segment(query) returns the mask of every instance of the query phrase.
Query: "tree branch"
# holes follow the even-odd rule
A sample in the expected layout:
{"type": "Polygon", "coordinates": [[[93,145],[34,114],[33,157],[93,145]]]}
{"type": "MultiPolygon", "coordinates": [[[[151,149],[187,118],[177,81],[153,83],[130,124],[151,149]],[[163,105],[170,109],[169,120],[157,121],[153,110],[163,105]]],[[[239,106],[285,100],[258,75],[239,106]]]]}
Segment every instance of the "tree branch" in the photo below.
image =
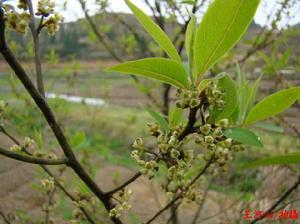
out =
{"type": "Polygon", "coordinates": [[[28,163],[34,164],[45,165],[68,165],[68,160],[67,158],[53,159],[46,159],[38,158],[31,156],[30,156],[23,154],[13,152],[9,150],[3,149],[5,148],[0,147],[0,155],[2,155],[16,160],[21,161],[28,163]]]}
{"type": "Polygon", "coordinates": [[[5,223],[7,224],[11,224],[11,222],[9,220],[1,210],[0,211],[0,215],[5,223]]]}
{"type": "Polygon", "coordinates": [[[110,196],[123,189],[130,184],[140,177],[142,174],[139,172],[138,171],[135,175],[126,181],[118,187],[110,191],[105,193],[105,195],[106,195],[110,196]]]}
{"type": "Polygon", "coordinates": [[[31,0],[27,0],[27,3],[31,17],[31,19],[30,26],[33,38],[35,53],[35,57],[36,73],[37,87],[39,91],[40,94],[44,97],[45,97],[45,93],[44,86],[42,71],[41,54],[39,39],[39,34],[36,28],[34,12],[31,0]]]}

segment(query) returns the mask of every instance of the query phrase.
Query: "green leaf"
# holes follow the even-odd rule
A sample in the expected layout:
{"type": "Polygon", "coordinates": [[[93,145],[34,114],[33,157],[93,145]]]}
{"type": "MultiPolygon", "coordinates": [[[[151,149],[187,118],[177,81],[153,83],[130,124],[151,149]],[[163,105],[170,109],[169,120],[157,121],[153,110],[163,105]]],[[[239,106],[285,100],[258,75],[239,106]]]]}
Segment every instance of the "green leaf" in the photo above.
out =
{"type": "Polygon", "coordinates": [[[230,117],[231,114],[235,111],[237,104],[237,90],[234,81],[226,74],[223,78],[219,79],[218,84],[219,89],[223,91],[224,93],[223,100],[225,101],[225,105],[223,109],[221,110],[214,110],[214,116],[216,121],[221,120],[221,119],[230,117]]]}
{"type": "Polygon", "coordinates": [[[173,85],[174,86],[180,88],[189,88],[189,82],[186,73],[185,69],[182,64],[170,59],[160,58],[148,58],[124,63],[111,67],[106,71],[137,75],[142,76],[173,85]]]}
{"type": "Polygon", "coordinates": [[[163,130],[167,132],[168,130],[169,132],[169,127],[168,123],[164,117],[164,116],[159,113],[155,111],[150,108],[145,108],[145,109],[155,120],[160,126],[162,129],[163,130]]]}
{"type": "Polygon", "coordinates": [[[126,3],[131,10],[135,15],[139,21],[146,30],[151,36],[160,46],[167,54],[169,57],[175,60],[180,63],[181,63],[181,58],[178,53],[176,48],[173,44],[172,42],[163,30],[156,24],[141,10],[136,6],[129,0],[125,0],[126,3]]]}
{"type": "Polygon", "coordinates": [[[171,107],[169,111],[169,117],[168,115],[169,124],[171,128],[176,127],[178,125],[179,125],[182,120],[184,112],[184,110],[175,106],[173,107],[171,107]]]}
{"type": "Polygon", "coordinates": [[[220,58],[228,52],[235,45],[245,32],[253,18],[260,1],[258,0],[214,0],[204,16],[196,34],[194,46],[194,51],[196,70],[197,75],[201,76],[209,69],[220,60],[220,58]]]}
{"type": "Polygon", "coordinates": [[[196,32],[197,19],[195,15],[191,15],[191,18],[189,23],[187,27],[186,35],[185,40],[185,46],[189,60],[189,65],[191,73],[191,77],[194,77],[195,75],[193,70],[194,66],[193,55],[193,47],[195,30],[196,32]]]}
{"type": "Polygon", "coordinates": [[[299,153],[295,153],[293,154],[284,155],[280,156],[276,156],[264,159],[258,160],[242,166],[243,169],[248,168],[252,168],[260,166],[277,165],[281,165],[296,164],[300,164],[300,155],[299,153]]]}
{"type": "Polygon", "coordinates": [[[260,122],[258,123],[257,123],[253,126],[264,130],[265,130],[278,133],[284,133],[284,128],[281,127],[270,123],[260,122]]]}
{"type": "Polygon", "coordinates": [[[256,135],[251,131],[247,129],[237,127],[235,128],[227,129],[224,133],[225,136],[234,140],[241,143],[252,146],[259,147],[263,147],[263,145],[259,137],[256,135]]]}
{"type": "Polygon", "coordinates": [[[257,104],[252,109],[249,113],[246,119],[245,124],[247,126],[252,124],[258,121],[264,120],[268,118],[276,115],[282,112],[290,107],[300,96],[300,87],[294,87],[292,88],[291,88],[279,91],[265,98],[257,104]]]}

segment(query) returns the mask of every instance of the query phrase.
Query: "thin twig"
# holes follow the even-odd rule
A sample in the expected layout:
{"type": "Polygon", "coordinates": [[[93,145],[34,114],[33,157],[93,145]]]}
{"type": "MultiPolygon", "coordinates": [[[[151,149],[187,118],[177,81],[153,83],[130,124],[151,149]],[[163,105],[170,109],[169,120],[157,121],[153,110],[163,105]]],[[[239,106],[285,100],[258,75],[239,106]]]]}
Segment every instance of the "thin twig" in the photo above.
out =
{"type": "Polygon", "coordinates": [[[0,147],[0,155],[20,161],[33,164],[48,165],[68,165],[68,160],[67,158],[53,159],[46,159],[34,157],[19,153],[16,153],[12,151],[4,149],[5,148],[0,147]]]}
{"type": "Polygon", "coordinates": [[[9,220],[1,210],[0,211],[0,215],[5,223],[7,224],[11,224],[11,222],[9,220]]]}
{"type": "Polygon", "coordinates": [[[27,3],[31,17],[30,27],[33,38],[34,47],[35,51],[35,58],[36,72],[37,88],[42,96],[45,97],[45,93],[44,86],[42,70],[41,56],[41,52],[39,40],[39,34],[36,28],[35,20],[35,16],[31,0],[27,0],[27,3]]]}
{"type": "Polygon", "coordinates": [[[134,176],[129,179],[122,184],[116,188],[110,191],[105,193],[105,195],[112,195],[119,191],[123,189],[130,184],[140,177],[142,174],[139,172],[137,172],[134,176]]]}

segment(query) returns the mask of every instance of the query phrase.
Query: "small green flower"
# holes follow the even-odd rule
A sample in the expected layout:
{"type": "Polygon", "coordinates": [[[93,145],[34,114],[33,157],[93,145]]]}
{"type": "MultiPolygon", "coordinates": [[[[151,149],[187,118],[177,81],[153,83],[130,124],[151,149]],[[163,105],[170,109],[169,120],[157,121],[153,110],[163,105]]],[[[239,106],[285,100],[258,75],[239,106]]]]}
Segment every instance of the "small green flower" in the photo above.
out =
{"type": "Polygon", "coordinates": [[[200,127],[201,134],[202,132],[204,135],[208,135],[210,133],[211,129],[211,125],[210,124],[206,124],[200,127]]]}
{"type": "Polygon", "coordinates": [[[211,136],[205,136],[204,139],[205,143],[210,144],[214,143],[214,138],[211,136]]]}

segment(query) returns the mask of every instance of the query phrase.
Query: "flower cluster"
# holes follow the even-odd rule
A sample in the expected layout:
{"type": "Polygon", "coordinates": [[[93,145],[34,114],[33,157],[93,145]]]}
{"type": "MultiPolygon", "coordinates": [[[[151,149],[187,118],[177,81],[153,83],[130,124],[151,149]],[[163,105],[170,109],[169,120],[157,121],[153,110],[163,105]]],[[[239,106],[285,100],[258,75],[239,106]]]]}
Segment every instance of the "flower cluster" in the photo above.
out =
{"type": "Polygon", "coordinates": [[[48,159],[57,159],[57,155],[55,153],[51,152],[46,152],[40,151],[35,149],[35,141],[32,139],[28,137],[25,137],[23,141],[20,145],[18,144],[13,145],[10,147],[10,151],[17,153],[28,153],[30,149],[31,152],[32,150],[32,154],[34,157],[48,159]]]}
{"type": "Polygon", "coordinates": [[[199,94],[200,94],[198,90],[186,90],[178,89],[176,96],[177,96],[179,100],[176,102],[176,106],[184,109],[190,107],[190,108],[194,108],[200,105],[201,101],[200,100],[199,94]]]}
{"type": "Polygon", "coordinates": [[[55,186],[55,183],[53,178],[52,177],[48,177],[50,178],[42,179],[41,182],[43,188],[46,192],[50,192],[54,190],[55,186]]]}
{"type": "MultiPolygon", "coordinates": [[[[10,29],[12,29],[21,34],[26,34],[31,18],[29,11],[28,5],[26,0],[19,0],[17,6],[20,10],[20,12],[15,10],[12,6],[6,4],[3,7],[5,11],[5,17],[7,25],[10,29]]],[[[38,3],[37,10],[35,14],[37,16],[41,16],[41,21],[40,25],[37,30],[39,30],[45,27],[50,35],[54,35],[59,29],[59,24],[63,21],[63,17],[59,13],[55,12],[55,5],[53,0],[39,0],[38,3]]]]}
{"type": "Polygon", "coordinates": [[[59,29],[59,24],[63,21],[63,17],[58,13],[54,13],[51,17],[44,22],[43,27],[44,25],[47,29],[47,33],[48,31],[49,35],[55,35],[55,34],[59,29]]]}
{"type": "Polygon", "coordinates": [[[173,199],[178,192],[182,192],[183,197],[185,201],[199,201],[203,195],[200,189],[195,187],[196,181],[205,181],[205,179],[193,179],[192,173],[195,168],[194,164],[199,164],[199,161],[205,161],[210,164],[209,171],[216,175],[220,171],[226,171],[228,166],[229,161],[233,159],[234,153],[243,149],[242,145],[223,135],[224,131],[230,127],[230,123],[228,119],[224,119],[214,122],[212,111],[215,109],[220,110],[226,105],[223,98],[224,93],[220,90],[215,82],[211,82],[202,90],[180,90],[177,92],[178,100],[176,103],[177,107],[184,109],[188,108],[190,111],[194,111],[194,117],[192,123],[187,124],[183,122],[167,131],[163,131],[158,124],[153,124],[149,125],[149,133],[156,138],[156,149],[152,150],[146,147],[143,139],[137,138],[133,144],[134,149],[131,154],[132,158],[141,166],[141,173],[149,178],[153,178],[159,169],[160,165],[167,167],[166,176],[166,181],[163,187],[169,199],[173,199]],[[187,146],[186,142],[192,139],[195,143],[194,149],[182,146],[187,146]]]}
{"type": "Polygon", "coordinates": [[[241,144],[234,141],[230,138],[226,138],[223,134],[225,129],[229,127],[229,123],[228,119],[223,119],[212,125],[211,124],[207,124],[200,126],[195,139],[195,143],[201,146],[205,151],[203,158],[208,162],[213,156],[215,159],[215,163],[210,167],[216,175],[218,172],[218,168],[220,168],[224,171],[227,171],[227,166],[229,161],[233,160],[233,154],[238,151],[243,150],[243,146],[241,144]]]}
{"type": "Polygon", "coordinates": [[[39,0],[36,15],[38,16],[42,16],[43,19],[47,18],[46,19],[41,25],[42,27],[46,27],[47,31],[49,34],[50,35],[54,35],[59,29],[59,25],[63,20],[63,18],[59,13],[55,12],[55,5],[53,1],[51,0],[39,0]]]}
{"type": "Polygon", "coordinates": [[[55,5],[53,1],[49,0],[39,0],[38,3],[36,15],[38,16],[42,16],[47,17],[52,14],[54,13],[54,9],[55,5]]]}
{"type": "Polygon", "coordinates": [[[205,89],[205,93],[207,100],[208,103],[211,108],[215,106],[217,109],[221,109],[223,108],[225,103],[222,98],[223,98],[224,93],[220,90],[218,88],[216,84],[217,83],[211,82],[209,86],[205,89]]]}
{"type": "Polygon", "coordinates": [[[19,33],[24,34],[26,34],[29,22],[31,17],[29,13],[24,11],[24,12],[19,13],[13,10],[9,7],[7,5],[4,7],[6,12],[5,17],[8,28],[12,29],[19,33]]]}
{"type": "Polygon", "coordinates": [[[132,209],[129,203],[130,195],[131,197],[132,191],[129,189],[124,189],[124,190],[120,192],[118,202],[119,200],[119,204],[115,207],[112,209],[111,209],[109,214],[111,217],[115,217],[117,218],[121,216],[124,211],[132,209]]]}
{"type": "Polygon", "coordinates": [[[85,215],[82,210],[83,208],[86,209],[91,209],[95,207],[96,207],[96,205],[97,201],[95,197],[88,193],[84,193],[76,190],[75,193],[76,201],[74,202],[75,210],[74,208],[72,212],[73,222],[71,223],[80,223],[80,220],[84,220],[85,219],[85,215]]]}
{"type": "Polygon", "coordinates": [[[19,0],[17,4],[17,6],[18,8],[23,10],[27,10],[28,8],[27,0],[19,0]]]}

